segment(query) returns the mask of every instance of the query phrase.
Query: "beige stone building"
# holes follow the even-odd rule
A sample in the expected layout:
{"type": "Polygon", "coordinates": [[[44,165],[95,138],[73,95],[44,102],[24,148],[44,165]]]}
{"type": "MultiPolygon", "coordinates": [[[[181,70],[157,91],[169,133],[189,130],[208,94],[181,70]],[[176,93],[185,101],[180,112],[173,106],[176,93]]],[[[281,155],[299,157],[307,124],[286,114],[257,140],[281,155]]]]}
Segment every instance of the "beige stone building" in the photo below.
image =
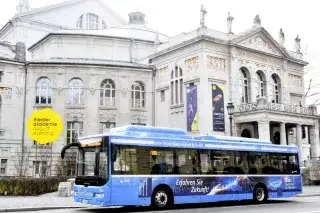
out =
{"type": "Polygon", "coordinates": [[[127,125],[151,125],[186,129],[190,135],[230,135],[271,140],[275,144],[296,144],[302,150],[301,161],[307,161],[312,157],[316,158],[320,156],[318,118],[316,108],[311,106],[305,106],[303,68],[308,64],[303,59],[300,50],[300,38],[296,37],[294,51],[289,51],[285,44],[282,30],[278,39],[273,38],[262,26],[259,16],[255,16],[252,27],[238,34],[232,33],[233,18],[229,15],[225,33],[205,27],[205,11],[201,9],[201,23],[198,29],[172,37],[160,33],[147,27],[145,14],[137,11],[128,14],[128,20],[124,20],[100,0],[71,0],[42,8],[30,9],[28,0],[21,0],[17,8],[17,15],[0,30],[0,39],[7,41],[0,43],[0,49],[6,49],[6,53],[1,56],[0,65],[3,80],[1,96],[0,156],[2,176],[15,175],[16,149],[22,143],[32,146],[26,167],[28,175],[36,176],[40,174],[55,175],[54,164],[49,163],[36,143],[29,138],[24,123],[35,109],[51,108],[61,114],[64,120],[64,131],[58,141],[46,147],[53,163],[58,160],[58,154],[62,147],[78,136],[101,133],[113,127],[127,125]],[[26,63],[20,56],[21,44],[16,42],[23,42],[26,46],[26,63]],[[227,107],[228,103],[235,107],[230,120],[227,107]]]}

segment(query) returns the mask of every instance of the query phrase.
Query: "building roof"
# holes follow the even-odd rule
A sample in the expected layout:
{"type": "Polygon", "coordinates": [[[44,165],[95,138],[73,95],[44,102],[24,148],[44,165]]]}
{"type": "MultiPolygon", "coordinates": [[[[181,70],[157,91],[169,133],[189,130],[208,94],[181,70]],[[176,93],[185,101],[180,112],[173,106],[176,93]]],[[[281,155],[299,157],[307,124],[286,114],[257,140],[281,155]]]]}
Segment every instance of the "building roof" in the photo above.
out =
{"type": "MultiPolygon", "coordinates": [[[[28,16],[36,14],[42,12],[48,11],[50,10],[59,8],[74,4],[75,4],[82,1],[87,1],[85,0],[67,0],[65,1],[53,4],[38,8],[34,8],[22,13],[17,14],[6,23],[0,30],[0,34],[4,32],[12,27],[13,27],[11,23],[15,20],[21,18],[27,18],[28,16]]],[[[98,1],[101,5],[111,12],[121,23],[126,24],[127,22],[117,13],[109,7],[106,3],[101,0],[95,0],[93,1],[98,1]]],[[[51,25],[50,23],[47,24],[51,25]]]]}
{"type": "Polygon", "coordinates": [[[34,44],[30,46],[29,50],[33,49],[44,41],[49,37],[52,35],[80,35],[93,36],[108,37],[112,37],[128,39],[133,39],[143,41],[151,42],[155,42],[155,41],[158,36],[160,43],[162,43],[168,41],[169,37],[169,36],[159,33],[156,31],[143,25],[137,24],[139,25],[133,25],[132,24],[128,25],[119,27],[113,27],[102,30],[80,30],[82,29],[76,30],[61,30],[54,32],[48,34],[34,44]]]}
{"type": "Polygon", "coordinates": [[[70,58],[58,57],[54,57],[54,58],[39,60],[34,60],[29,63],[36,64],[74,64],[93,65],[101,65],[113,67],[133,68],[142,69],[147,69],[151,70],[153,66],[133,62],[119,61],[106,60],[102,59],[90,58],[70,58]]]}
{"type": "Polygon", "coordinates": [[[269,39],[271,44],[273,45],[276,50],[274,55],[276,56],[276,52],[278,52],[284,57],[298,63],[307,64],[306,62],[302,60],[301,54],[296,53],[288,50],[280,45],[263,27],[253,27],[249,29],[238,34],[230,34],[206,28],[199,28],[188,33],[182,33],[176,36],[172,37],[166,42],[158,46],[150,57],[151,58],[157,57],[157,56],[162,54],[179,48],[186,45],[202,39],[204,38],[212,40],[215,42],[237,46],[237,45],[241,46],[241,42],[256,34],[261,33],[265,35],[269,39]]]}

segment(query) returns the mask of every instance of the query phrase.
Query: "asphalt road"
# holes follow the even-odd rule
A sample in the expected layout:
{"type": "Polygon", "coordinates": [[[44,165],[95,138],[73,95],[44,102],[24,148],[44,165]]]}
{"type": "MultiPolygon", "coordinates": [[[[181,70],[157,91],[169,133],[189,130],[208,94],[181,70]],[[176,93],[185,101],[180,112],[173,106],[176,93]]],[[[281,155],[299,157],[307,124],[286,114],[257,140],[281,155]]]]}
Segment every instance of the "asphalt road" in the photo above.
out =
{"type": "Polygon", "coordinates": [[[268,201],[267,203],[258,205],[251,202],[225,202],[209,204],[193,205],[178,205],[174,208],[170,210],[162,211],[152,211],[148,208],[113,208],[109,209],[103,208],[77,209],[65,209],[59,210],[41,211],[37,211],[37,213],[98,213],[102,212],[115,213],[121,213],[119,212],[129,213],[133,212],[138,213],[142,212],[146,213],[150,212],[173,213],[232,213],[236,212],[239,213],[257,213],[255,212],[264,213],[303,213],[320,213],[320,196],[318,197],[300,197],[282,200],[276,200],[268,201]]]}

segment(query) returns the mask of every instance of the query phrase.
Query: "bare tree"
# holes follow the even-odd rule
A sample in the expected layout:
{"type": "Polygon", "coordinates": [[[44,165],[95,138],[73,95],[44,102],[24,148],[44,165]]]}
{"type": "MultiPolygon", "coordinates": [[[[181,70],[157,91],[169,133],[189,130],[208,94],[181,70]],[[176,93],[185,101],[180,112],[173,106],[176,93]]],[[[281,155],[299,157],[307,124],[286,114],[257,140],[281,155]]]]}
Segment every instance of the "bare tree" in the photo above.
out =
{"type": "Polygon", "coordinates": [[[45,177],[49,175],[48,172],[49,174],[48,168],[51,168],[52,160],[52,144],[44,145],[36,144],[36,156],[35,158],[37,163],[42,163],[41,170],[39,173],[40,178],[41,177],[45,177]]]}
{"type": "Polygon", "coordinates": [[[75,175],[76,167],[77,153],[77,149],[75,148],[70,148],[70,149],[66,151],[65,158],[63,159],[59,158],[59,159],[56,165],[56,171],[58,176],[73,176],[75,175]]]}
{"type": "Polygon", "coordinates": [[[21,144],[16,150],[16,154],[13,158],[15,159],[13,159],[15,174],[16,176],[23,177],[27,176],[29,166],[31,155],[31,150],[30,146],[24,145],[23,148],[21,144]],[[24,154],[22,156],[22,149],[24,150],[24,154]]]}
{"type": "MultiPolygon", "coordinates": [[[[320,81],[318,84],[315,80],[317,73],[312,64],[312,61],[313,60],[309,59],[311,62],[304,68],[305,84],[306,85],[305,90],[305,100],[310,103],[307,105],[311,105],[318,106],[320,105],[320,91],[319,93],[320,81]]],[[[308,58],[308,46],[306,45],[303,49],[303,51],[302,51],[305,58],[308,58]]]]}

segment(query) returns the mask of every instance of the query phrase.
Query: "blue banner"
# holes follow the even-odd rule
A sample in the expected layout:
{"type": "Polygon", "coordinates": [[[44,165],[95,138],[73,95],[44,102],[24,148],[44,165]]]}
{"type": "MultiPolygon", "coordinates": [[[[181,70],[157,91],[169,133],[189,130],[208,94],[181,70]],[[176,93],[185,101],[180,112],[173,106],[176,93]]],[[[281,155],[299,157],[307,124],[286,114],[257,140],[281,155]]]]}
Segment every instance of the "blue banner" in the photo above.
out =
{"type": "Polygon", "coordinates": [[[191,86],[187,87],[187,131],[190,132],[194,132],[199,131],[197,105],[197,86],[191,86]]]}
{"type": "Polygon", "coordinates": [[[225,130],[225,123],[224,104],[224,96],[223,89],[221,86],[214,84],[212,86],[212,103],[213,121],[213,131],[222,132],[226,131],[225,130]]]}
{"type": "MultiPolygon", "coordinates": [[[[298,192],[302,190],[301,177],[297,176],[288,176],[258,177],[252,177],[244,175],[245,176],[233,176],[201,177],[166,177],[166,182],[173,190],[174,196],[186,196],[203,195],[207,196],[227,194],[231,194],[252,193],[255,186],[259,183],[263,183],[267,186],[268,192],[284,193],[282,192],[298,192]]],[[[140,178],[139,182],[141,182],[139,189],[139,197],[151,197],[154,187],[162,183],[159,178],[140,178]]]]}

